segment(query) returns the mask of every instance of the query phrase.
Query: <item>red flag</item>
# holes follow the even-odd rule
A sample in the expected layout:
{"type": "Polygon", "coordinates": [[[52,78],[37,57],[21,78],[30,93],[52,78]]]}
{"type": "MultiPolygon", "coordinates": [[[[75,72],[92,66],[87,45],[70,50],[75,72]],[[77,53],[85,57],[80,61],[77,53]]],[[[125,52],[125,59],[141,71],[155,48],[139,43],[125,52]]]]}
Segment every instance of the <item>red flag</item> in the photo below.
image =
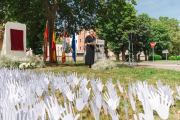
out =
{"type": "Polygon", "coordinates": [[[51,54],[51,63],[52,63],[56,61],[56,57],[55,52],[56,54],[55,50],[56,51],[55,39],[54,26],[53,29],[52,41],[51,54]]]}
{"type": "Polygon", "coordinates": [[[46,28],[45,32],[43,45],[44,49],[44,60],[43,61],[45,62],[47,58],[47,51],[48,37],[47,30],[47,26],[46,24],[46,28]]]}

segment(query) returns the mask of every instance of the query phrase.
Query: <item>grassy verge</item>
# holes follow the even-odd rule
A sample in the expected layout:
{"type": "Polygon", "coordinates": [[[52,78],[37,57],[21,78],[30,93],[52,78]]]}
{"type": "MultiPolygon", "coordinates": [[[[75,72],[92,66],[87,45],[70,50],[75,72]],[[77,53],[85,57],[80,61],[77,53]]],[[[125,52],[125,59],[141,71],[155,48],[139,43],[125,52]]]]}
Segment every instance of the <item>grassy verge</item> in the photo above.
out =
{"type": "MultiPolygon", "coordinates": [[[[170,114],[168,120],[176,120],[180,119],[180,114],[177,113],[180,109],[180,102],[176,97],[175,99],[175,95],[179,95],[175,87],[175,82],[179,87],[180,85],[179,81],[180,77],[180,72],[172,70],[161,69],[151,68],[137,68],[123,67],[119,67],[119,69],[113,70],[101,71],[97,71],[90,69],[88,69],[86,65],[83,65],[79,66],[75,66],[55,67],[49,67],[43,68],[44,72],[52,71],[55,75],[59,72],[67,73],[67,71],[77,72],[78,77],[79,77],[84,74],[87,74],[88,79],[94,74],[95,79],[100,77],[102,80],[103,84],[105,84],[108,79],[108,78],[112,78],[114,85],[118,79],[119,80],[122,86],[124,84],[126,90],[128,91],[128,86],[129,80],[135,82],[138,80],[142,81],[146,80],[149,84],[153,84],[156,88],[156,81],[161,80],[162,84],[166,84],[166,81],[170,86],[170,87],[174,92],[175,105],[170,107],[170,114]]],[[[128,113],[129,119],[134,119],[133,114],[139,115],[137,114],[141,112],[144,113],[141,104],[136,95],[135,101],[136,99],[136,110],[137,111],[133,112],[129,99],[125,99],[127,100],[128,113]]],[[[122,120],[126,119],[123,96],[125,96],[125,93],[121,94],[119,90],[117,84],[115,87],[117,91],[119,96],[121,96],[119,107],[117,111],[120,117],[120,120],[122,120]]],[[[85,107],[83,111],[78,113],[81,113],[81,115],[80,119],[87,120],[94,120],[94,117],[90,108],[85,107]]],[[[100,120],[111,120],[111,119],[110,115],[106,116],[103,111],[103,106],[102,109],[100,113],[100,120]]],[[[56,97],[62,101],[63,101],[63,99],[62,94],[58,91],[60,90],[56,90],[56,97]]],[[[154,112],[154,119],[157,120],[161,120],[157,113],[154,112]]],[[[39,73],[41,69],[37,68],[34,70],[39,73]]],[[[107,89],[104,85],[104,89],[103,92],[107,91],[107,89]]],[[[87,86],[89,89],[90,85],[90,81],[87,86]]],[[[77,113],[77,112],[75,108],[75,113],[77,113]]],[[[49,89],[50,91],[50,87],[49,85],[49,89]]]]}

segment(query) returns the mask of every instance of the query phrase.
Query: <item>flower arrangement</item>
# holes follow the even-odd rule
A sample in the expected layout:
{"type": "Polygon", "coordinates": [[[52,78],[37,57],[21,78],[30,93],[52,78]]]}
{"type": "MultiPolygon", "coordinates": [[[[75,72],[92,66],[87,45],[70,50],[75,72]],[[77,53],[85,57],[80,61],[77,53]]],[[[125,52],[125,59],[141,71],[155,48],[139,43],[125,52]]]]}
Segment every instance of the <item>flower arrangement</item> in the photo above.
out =
{"type": "Polygon", "coordinates": [[[21,69],[29,69],[45,67],[45,66],[44,62],[40,59],[40,56],[36,55],[31,55],[31,56],[29,55],[25,57],[21,58],[15,57],[17,56],[9,55],[2,55],[4,56],[0,56],[0,67],[12,67],[17,68],[17,67],[21,69]]]}
{"type": "Polygon", "coordinates": [[[100,61],[92,65],[92,69],[95,70],[110,70],[118,68],[117,67],[117,66],[113,61],[109,60],[103,60],[101,61],[100,61]]]}

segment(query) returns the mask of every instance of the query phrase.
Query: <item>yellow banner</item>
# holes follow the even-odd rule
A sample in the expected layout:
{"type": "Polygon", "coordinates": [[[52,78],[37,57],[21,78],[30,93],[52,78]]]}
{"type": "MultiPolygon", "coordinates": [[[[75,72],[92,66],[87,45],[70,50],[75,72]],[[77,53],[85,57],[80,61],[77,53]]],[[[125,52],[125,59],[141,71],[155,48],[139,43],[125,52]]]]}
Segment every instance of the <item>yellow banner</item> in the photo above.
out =
{"type": "Polygon", "coordinates": [[[62,57],[65,57],[65,52],[62,52],[62,57]]]}
{"type": "Polygon", "coordinates": [[[55,50],[53,52],[53,57],[54,61],[56,61],[55,50]]]}

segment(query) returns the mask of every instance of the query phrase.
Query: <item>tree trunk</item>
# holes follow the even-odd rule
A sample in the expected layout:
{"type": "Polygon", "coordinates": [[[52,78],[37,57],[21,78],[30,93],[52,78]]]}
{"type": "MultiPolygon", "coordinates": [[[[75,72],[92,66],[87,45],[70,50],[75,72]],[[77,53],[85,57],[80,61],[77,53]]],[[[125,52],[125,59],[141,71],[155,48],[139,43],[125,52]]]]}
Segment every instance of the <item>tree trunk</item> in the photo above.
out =
{"type": "Polygon", "coordinates": [[[125,61],[126,60],[125,55],[125,48],[126,47],[122,46],[122,51],[121,49],[122,53],[122,60],[125,61]]]}
{"type": "Polygon", "coordinates": [[[148,51],[148,61],[149,59],[149,49],[148,51]]]}
{"type": "Polygon", "coordinates": [[[105,56],[107,60],[109,58],[108,54],[108,50],[106,48],[105,51],[105,56]]]}
{"type": "Polygon", "coordinates": [[[134,55],[134,60],[137,61],[137,56],[136,47],[136,43],[134,46],[134,51],[133,49],[134,55]]]}
{"type": "Polygon", "coordinates": [[[48,23],[47,25],[48,29],[48,35],[49,49],[49,62],[51,62],[51,53],[52,39],[53,29],[55,18],[56,13],[58,6],[58,4],[59,0],[54,1],[53,5],[52,3],[51,5],[50,2],[46,0],[46,1],[43,2],[43,4],[44,8],[48,23]]]}
{"type": "Polygon", "coordinates": [[[105,56],[107,60],[109,58],[108,53],[107,40],[105,40],[105,46],[104,44],[105,52],[105,56]]]}
{"type": "Polygon", "coordinates": [[[115,53],[116,55],[116,60],[119,60],[119,53],[115,53]]]}
{"type": "Polygon", "coordinates": [[[147,61],[147,55],[145,55],[145,61],[147,61]]]}
{"type": "Polygon", "coordinates": [[[137,53],[134,53],[134,60],[137,61],[137,53]]]}
{"type": "Polygon", "coordinates": [[[145,50],[144,49],[145,61],[147,61],[147,51],[145,50]]]}
{"type": "Polygon", "coordinates": [[[51,20],[51,24],[48,19],[48,36],[49,50],[49,62],[51,62],[51,53],[52,41],[53,27],[54,24],[51,20]]]}

